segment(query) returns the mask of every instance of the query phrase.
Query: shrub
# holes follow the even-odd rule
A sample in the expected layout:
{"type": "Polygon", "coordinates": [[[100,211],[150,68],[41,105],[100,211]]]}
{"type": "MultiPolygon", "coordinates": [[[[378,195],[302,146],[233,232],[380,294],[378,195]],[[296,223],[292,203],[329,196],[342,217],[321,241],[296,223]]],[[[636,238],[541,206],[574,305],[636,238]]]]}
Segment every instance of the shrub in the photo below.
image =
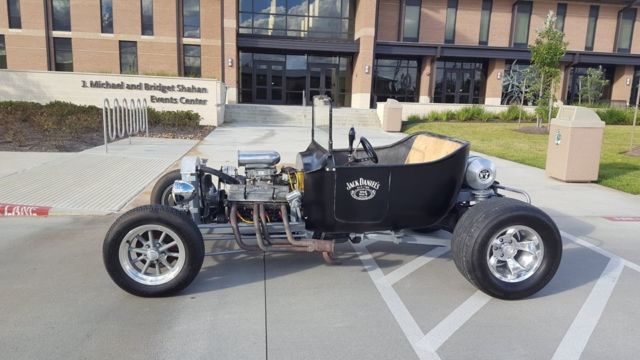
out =
{"type": "Polygon", "coordinates": [[[602,120],[608,125],[628,125],[632,124],[633,118],[633,109],[608,108],[607,109],[596,110],[596,112],[602,120]]]}
{"type": "Polygon", "coordinates": [[[474,105],[470,107],[465,107],[458,110],[456,116],[457,120],[465,122],[466,121],[486,121],[487,116],[486,112],[483,107],[478,105],[474,105]]]}
{"type": "Polygon", "coordinates": [[[426,115],[426,120],[431,122],[438,121],[443,119],[443,115],[442,113],[437,111],[433,111],[426,115]]]}
{"type": "Polygon", "coordinates": [[[441,120],[445,121],[449,121],[456,120],[458,116],[459,115],[455,112],[457,111],[449,110],[447,110],[441,113],[441,120]]]}
{"type": "Polygon", "coordinates": [[[408,116],[407,120],[410,121],[415,122],[423,120],[423,119],[420,115],[416,114],[412,114],[408,116]]]}
{"type": "Polygon", "coordinates": [[[192,111],[158,111],[152,108],[149,108],[148,117],[149,115],[149,126],[159,126],[177,128],[179,127],[184,128],[197,128],[201,118],[199,114],[192,111]]]}

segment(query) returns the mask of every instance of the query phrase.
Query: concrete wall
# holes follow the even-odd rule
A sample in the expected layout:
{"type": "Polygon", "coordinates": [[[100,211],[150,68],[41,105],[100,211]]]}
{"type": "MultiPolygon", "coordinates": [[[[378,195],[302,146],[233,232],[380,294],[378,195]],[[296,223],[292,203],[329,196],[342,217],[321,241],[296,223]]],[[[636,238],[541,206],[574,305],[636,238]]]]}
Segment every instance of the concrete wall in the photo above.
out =
{"type": "Polygon", "coordinates": [[[199,113],[202,118],[201,125],[221,125],[224,116],[219,116],[224,104],[225,88],[221,81],[206,79],[161,77],[156,76],[116,75],[81,73],[0,70],[0,101],[14,100],[19,101],[31,101],[45,103],[58,100],[81,105],[94,105],[102,108],[104,99],[146,99],[149,106],[159,110],[189,110],[199,113]],[[92,87],[91,82],[108,82],[112,84],[129,85],[129,89],[117,89],[97,87],[92,87]],[[175,88],[164,92],[148,88],[144,89],[145,85],[162,85],[175,88]],[[179,91],[178,85],[190,88],[192,86],[204,89],[204,92],[191,92],[179,91]],[[187,103],[198,99],[202,104],[187,103]],[[175,103],[164,103],[169,99],[175,103]],[[143,89],[132,88],[137,85],[143,89]]]}

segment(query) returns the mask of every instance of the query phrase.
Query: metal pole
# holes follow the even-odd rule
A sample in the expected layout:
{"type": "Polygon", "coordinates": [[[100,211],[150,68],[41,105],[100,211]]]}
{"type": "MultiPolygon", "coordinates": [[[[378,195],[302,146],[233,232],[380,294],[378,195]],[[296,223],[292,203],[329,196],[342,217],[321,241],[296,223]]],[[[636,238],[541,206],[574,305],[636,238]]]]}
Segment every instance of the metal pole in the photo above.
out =
{"type": "Polygon", "coordinates": [[[548,122],[549,124],[551,120],[552,112],[553,100],[554,80],[552,80],[550,89],[549,90],[549,103],[548,118],[548,122]]]}
{"type": "Polygon", "coordinates": [[[635,130],[637,122],[638,108],[640,100],[640,84],[638,84],[636,98],[635,106],[633,123],[631,131],[631,137],[630,148],[629,152],[633,150],[634,142],[635,130]]]}
{"type": "Polygon", "coordinates": [[[149,133],[148,114],[148,107],[146,99],[143,100],[144,114],[144,124],[146,133],[146,137],[149,137],[149,133]]]}
{"type": "Polygon", "coordinates": [[[110,116],[111,118],[111,111],[108,99],[105,98],[103,104],[103,110],[102,114],[103,118],[103,129],[104,135],[105,153],[108,153],[107,128],[107,117],[109,117],[109,121],[111,121],[110,116]]]}
{"type": "Polygon", "coordinates": [[[578,91],[579,105],[581,105],[581,99],[582,83],[582,77],[579,78],[578,91]]]}

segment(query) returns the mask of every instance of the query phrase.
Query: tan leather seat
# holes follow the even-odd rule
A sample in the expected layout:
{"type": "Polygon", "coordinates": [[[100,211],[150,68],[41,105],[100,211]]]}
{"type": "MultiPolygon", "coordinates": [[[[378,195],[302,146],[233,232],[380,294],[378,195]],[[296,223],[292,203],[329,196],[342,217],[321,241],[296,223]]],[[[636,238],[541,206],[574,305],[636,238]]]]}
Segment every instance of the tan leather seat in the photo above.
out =
{"type": "Polygon", "coordinates": [[[454,152],[463,146],[460,143],[440,138],[423,135],[418,135],[415,139],[405,161],[405,164],[413,164],[433,161],[444,157],[454,152]]]}

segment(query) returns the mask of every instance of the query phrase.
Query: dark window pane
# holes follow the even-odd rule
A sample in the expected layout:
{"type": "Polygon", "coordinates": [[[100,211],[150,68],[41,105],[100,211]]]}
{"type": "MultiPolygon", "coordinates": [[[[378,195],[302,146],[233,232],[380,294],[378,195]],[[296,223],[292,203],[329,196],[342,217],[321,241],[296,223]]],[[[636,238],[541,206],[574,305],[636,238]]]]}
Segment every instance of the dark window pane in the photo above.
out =
{"type": "Polygon", "coordinates": [[[21,17],[20,4],[20,0],[8,0],[7,4],[8,6],[9,24],[9,28],[16,29],[21,29],[21,17]]]}
{"type": "Polygon", "coordinates": [[[68,38],[54,38],[54,47],[55,69],[57,71],[73,71],[72,39],[68,38]]]}
{"type": "Polygon", "coordinates": [[[189,77],[201,77],[201,50],[199,45],[184,45],[184,76],[189,77]]]}
{"type": "Polygon", "coordinates": [[[130,41],[120,41],[119,45],[120,47],[120,70],[121,74],[137,74],[138,72],[137,47],[137,43],[130,41]]]}
{"type": "Polygon", "coordinates": [[[381,102],[389,98],[395,99],[399,101],[410,101],[414,102],[418,101],[416,94],[417,85],[418,61],[411,59],[376,59],[374,73],[374,101],[381,102]]]}
{"type": "Polygon", "coordinates": [[[52,9],[53,25],[52,27],[54,31],[71,31],[70,12],[70,0],[52,0],[52,9]]]}
{"type": "Polygon", "coordinates": [[[597,24],[597,20],[599,12],[599,6],[593,4],[590,8],[588,23],[587,32],[586,37],[585,50],[589,51],[593,50],[595,34],[597,24]]]}
{"type": "Polygon", "coordinates": [[[521,1],[515,4],[516,11],[515,18],[515,23],[513,29],[513,47],[528,47],[528,42],[529,32],[531,12],[532,8],[532,1],[521,1]]]}
{"type": "Polygon", "coordinates": [[[6,69],[7,67],[6,54],[6,50],[5,39],[4,35],[0,35],[0,69],[6,69]]]}
{"type": "Polygon", "coordinates": [[[617,52],[628,53],[630,52],[631,45],[634,26],[635,21],[636,17],[636,8],[625,8],[619,12],[618,21],[618,26],[617,33],[618,35],[616,43],[617,45],[617,52]]]}
{"type": "Polygon", "coordinates": [[[253,11],[252,6],[252,0],[239,0],[239,9],[237,9],[241,12],[251,12],[253,11]]]}
{"type": "Polygon", "coordinates": [[[112,0],[101,0],[101,33],[113,33],[113,17],[112,0]]]}
{"type": "Polygon", "coordinates": [[[455,43],[455,30],[456,22],[457,4],[457,0],[448,0],[445,24],[445,43],[455,43]]]}
{"type": "Polygon", "coordinates": [[[564,31],[564,26],[566,15],[567,8],[567,4],[563,3],[558,3],[557,7],[556,20],[556,29],[560,31],[564,31]]]}
{"type": "Polygon", "coordinates": [[[488,45],[488,41],[490,25],[490,21],[492,8],[492,0],[483,0],[482,4],[482,8],[480,22],[480,28],[479,45],[488,45]]]}
{"type": "Polygon", "coordinates": [[[420,15],[421,9],[420,11],[421,1],[419,0],[405,0],[404,17],[403,41],[407,41],[418,42],[418,37],[419,29],[420,15]]]}
{"type": "Polygon", "coordinates": [[[188,38],[200,38],[200,0],[183,0],[183,37],[188,38]]]}
{"type": "Polygon", "coordinates": [[[141,0],[141,31],[142,35],[150,36],[154,34],[153,13],[153,0],[141,0]]]}

